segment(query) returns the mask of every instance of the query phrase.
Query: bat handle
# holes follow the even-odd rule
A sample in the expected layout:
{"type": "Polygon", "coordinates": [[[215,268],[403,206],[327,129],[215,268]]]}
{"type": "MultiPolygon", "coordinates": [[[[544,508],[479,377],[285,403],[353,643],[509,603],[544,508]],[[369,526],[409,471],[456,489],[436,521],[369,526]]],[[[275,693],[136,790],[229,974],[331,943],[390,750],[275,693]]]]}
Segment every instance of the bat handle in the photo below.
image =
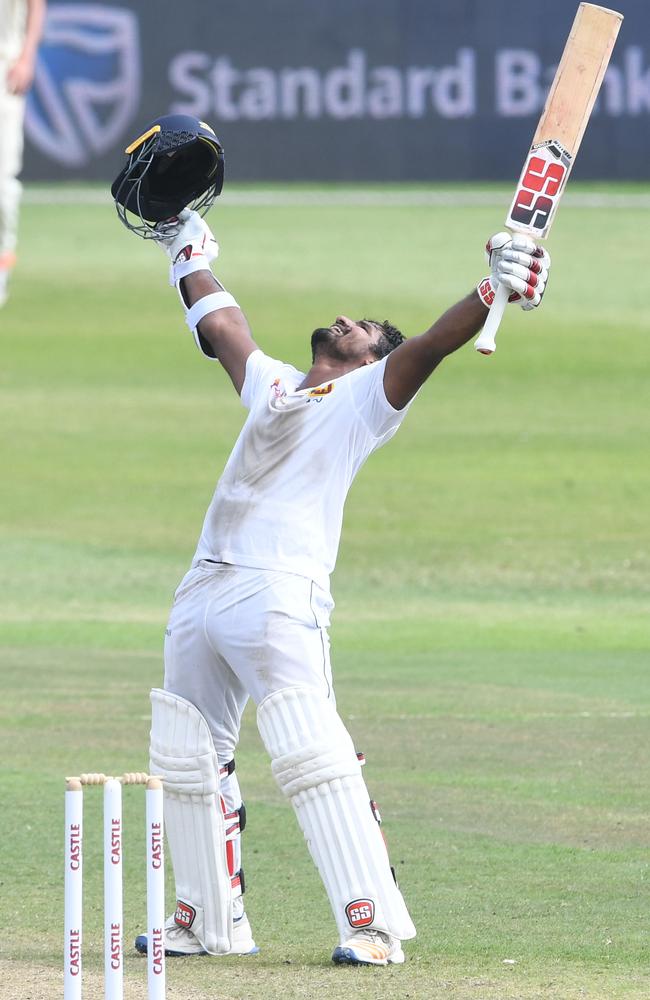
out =
{"type": "Polygon", "coordinates": [[[510,290],[502,283],[500,283],[496,293],[485,323],[482,330],[474,344],[475,349],[479,352],[485,355],[491,355],[496,349],[495,337],[508,301],[510,290]]]}

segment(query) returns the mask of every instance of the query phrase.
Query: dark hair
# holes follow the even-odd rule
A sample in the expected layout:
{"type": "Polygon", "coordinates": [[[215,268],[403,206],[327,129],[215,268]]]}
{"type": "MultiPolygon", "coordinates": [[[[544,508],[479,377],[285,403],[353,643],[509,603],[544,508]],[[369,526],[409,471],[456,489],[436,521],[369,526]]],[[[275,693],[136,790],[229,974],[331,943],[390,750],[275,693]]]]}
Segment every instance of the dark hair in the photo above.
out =
{"type": "Polygon", "coordinates": [[[378,360],[382,359],[388,355],[406,339],[399,329],[394,326],[387,320],[381,322],[369,319],[364,319],[364,322],[370,323],[382,330],[382,334],[376,344],[371,346],[371,350],[378,360]]]}

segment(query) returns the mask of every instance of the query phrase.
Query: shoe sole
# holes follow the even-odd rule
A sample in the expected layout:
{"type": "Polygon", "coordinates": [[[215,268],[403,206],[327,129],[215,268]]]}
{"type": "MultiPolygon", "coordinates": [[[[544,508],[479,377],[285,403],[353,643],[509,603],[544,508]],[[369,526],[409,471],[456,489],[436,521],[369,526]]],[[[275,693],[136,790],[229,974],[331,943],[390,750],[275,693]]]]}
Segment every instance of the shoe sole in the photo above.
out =
{"type": "Polygon", "coordinates": [[[335,950],[332,956],[332,961],[336,964],[346,965],[381,966],[385,966],[389,964],[403,964],[405,955],[401,952],[382,960],[376,960],[360,958],[352,948],[347,948],[339,946],[335,950]]]}

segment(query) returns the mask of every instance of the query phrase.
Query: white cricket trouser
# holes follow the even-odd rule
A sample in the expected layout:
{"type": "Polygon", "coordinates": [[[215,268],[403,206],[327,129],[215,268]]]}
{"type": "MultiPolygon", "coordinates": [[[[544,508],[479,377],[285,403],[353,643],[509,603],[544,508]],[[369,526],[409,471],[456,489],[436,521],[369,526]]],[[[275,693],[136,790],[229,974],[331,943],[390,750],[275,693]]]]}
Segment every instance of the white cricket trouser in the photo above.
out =
{"type": "Polygon", "coordinates": [[[270,693],[292,686],[314,687],[334,703],[327,628],[333,603],[330,594],[308,579],[290,573],[253,569],[203,561],[187,573],[176,592],[165,637],[165,689],[191,701],[204,716],[211,731],[219,762],[223,766],[233,758],[243,711],[249,696],[258,704],[270,693]]]}
{"type": "Polygon", "coordinates": [[[6,84],[7,74],[10,64],[8,60],[0,58],[0,255],[14,252],[16,247],[20,198],[22,189],[18,177],[22,164],[23,140],[23,129],[25,98],[8,92],[6,84]]]}

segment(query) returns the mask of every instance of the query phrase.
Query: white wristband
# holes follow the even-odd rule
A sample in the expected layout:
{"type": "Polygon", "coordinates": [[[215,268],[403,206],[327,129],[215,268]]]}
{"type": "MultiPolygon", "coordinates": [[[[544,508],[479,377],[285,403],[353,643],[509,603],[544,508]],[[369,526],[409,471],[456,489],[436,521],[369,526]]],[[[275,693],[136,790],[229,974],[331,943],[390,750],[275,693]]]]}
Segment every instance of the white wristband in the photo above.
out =
{"type": "Polygon", "coordinates": [[[191,257],[188,261],[179,261],[169,266],[169,284],[172,286],[176,285],[181,279],[199,270],[211,270],[209,259],[205,255],[202,254],[191,257]]]}
{"type": "Polygon", "coordinates": [[[186,321],[189,328],[193,332],[197,328],[200,321],[208,314],[224,308],[232,307],[239,308],[238,304],[232,295],[225,291],[222,291],[210,294],[196,301],[186,313],[186,321]]]}

